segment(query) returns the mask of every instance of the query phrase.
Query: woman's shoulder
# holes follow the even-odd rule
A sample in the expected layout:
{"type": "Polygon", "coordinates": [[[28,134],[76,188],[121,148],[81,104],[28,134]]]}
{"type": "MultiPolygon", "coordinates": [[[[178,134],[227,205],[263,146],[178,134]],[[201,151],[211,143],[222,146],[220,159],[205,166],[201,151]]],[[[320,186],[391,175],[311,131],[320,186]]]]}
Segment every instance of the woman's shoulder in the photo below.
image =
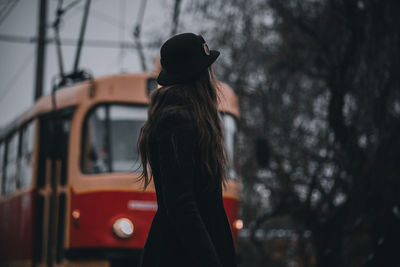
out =
{"type": "Polygon", "coordinates": [[[164,105],[184,106],[190,105],[190,103],[189,99],[185,96],[184,92],[185,88],[178,86],[172,86],[170,87],[164,88],[164,95],[163,99],[164,105]]]}
{"type": "Polygon", "coordinates": [[[180,132],[185,131],[185,132],[189,131],[194,130],[195,126],[194,121],[192,117],[189,109],[181,106],[167,106],[159,111],[154,121],[155,129],[159,134],[164,133],[180,132]]]}
{"type": "Polygon", "coordinates": [[[155,132],[159,133],[174,132],[185,130],[194,129],[194,122],[191,110],[190,102],[186,99],[182,93],[183,88],[173,87],[165,88],[160,100],[160,109],[154,114],[153,120],[155,132]]]}

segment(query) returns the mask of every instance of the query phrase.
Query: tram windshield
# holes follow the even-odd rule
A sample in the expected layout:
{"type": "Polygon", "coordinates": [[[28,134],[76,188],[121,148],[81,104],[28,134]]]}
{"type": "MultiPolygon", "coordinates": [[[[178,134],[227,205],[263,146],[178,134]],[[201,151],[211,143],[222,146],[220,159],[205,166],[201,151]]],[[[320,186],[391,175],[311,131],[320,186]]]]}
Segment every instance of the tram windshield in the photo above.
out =
{"type": "Polygon", "coordinates": [[[132,172],[139,171],[140,163],[136,144],[138,139],[141,127],[147,119],[147,108],[143,107],[115,104],[104,104],[96,107],[89,113],[85,121],[84,127],[82,149],[82,169],[84,173],[94,174],[97,173],[123,172],[132,172]]]}
{"type": "MultiPolygon", "coordinates": [[[[92,174],[116,172],[131,172],[140,171],[140,160],[137,149],[137,142],[141,127],[147,119],[147,108],[135,106],[116,104],[103,104],[96,107],[90,111],[85,121],[84,126],[82,148],[82,171],[88,174],[92,174]]],[[[238,177],[235,168],[235,155],[237,126],[235,118],[229,114],[221,114],[224,130],[224,137],[227,156],[229,166],[227,170],[228,178],[234,180],[238,177]]]]}
{"type": "Polygon", "coordinates": [[[237,178],[237,174],[235,169],[236,163],[236,156],[235,158],[236,153],[235,148],[236,150],[236,140],[237,126],[235,118],[232,115],[228,114],[221,114],[221,118],[223,123],[224,131],[224,137],[226,153],[227,154],[228,166],[227,175],[229,179],[236,180],[237,178]]]}

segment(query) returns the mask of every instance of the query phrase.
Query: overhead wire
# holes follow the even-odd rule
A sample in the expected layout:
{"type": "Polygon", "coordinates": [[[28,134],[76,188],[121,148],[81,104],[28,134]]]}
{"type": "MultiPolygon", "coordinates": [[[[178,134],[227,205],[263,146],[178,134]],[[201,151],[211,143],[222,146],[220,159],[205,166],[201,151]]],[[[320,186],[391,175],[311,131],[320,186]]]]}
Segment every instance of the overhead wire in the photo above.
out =
{"type": "MultiPolygon", "coordinates": [[[[125,42],[125,25],[126,5],[126,0],[120,0],[119,5],[120,3],[119,14],[120,19],[119,28],[119,40],[121,44],[125,42]]],[[[124,66],[125,50],[125,46],[121,45],[120,48],[120,50],[118,58],[120,70],[120,72],[123,72],[124,70],[124,66]]]]}
{"type": "Polygon", "coordinates": [[[56,18],[52,26],[54,30],[55,34],[55,38],[54,38],[56,46],[56,50],[58,61],[59,71],[62,77],[64,74],[64,67],[63,56],[61,46],[60,35],[59,28],[61,21],[62,15],[64,14],[64,10],[62,8],[63,4],[63,0],[58,0],[58,5],[56,11],[56,18]]]}
{"type": "Polygon", "coordinates": [[[12,90],[18,81],[20,81],[21,76],[26,70],[30,63],[33,59],[36,53],[32,52],[31,52],[24,58],[21,64],[17,69],[8,82],[7,82],[4,90],[0,92],[0,103],[3,102],[6,97],[12,90]]]}
{"type": "Polygon", "coordinates": [[[35,37],[30,37],[18,36],[14,35],[0,34],[0,42],[20,43],[23,44],[33,44],[35,43],[37,38],[35,37]]]}
{"type": "MultiPolygon", "coordinates": [[[[84,46],[104,48],[118,48],[125,52],[126,47],[127,48],[137,49],[137,45],[133,44],[129,42],[125,42],[124,36],[121,41],[118,42],[106,40],[85,40],[84,46]]],[[[19,79],[21,73],[25,71],[29,62],[33,59],[34,53],[26,57],[23,64],[10,80],[7,84],[7,87],[4,91],[0,92],[1,102],[4,98],[11,90],[19,79]]],[[[125,20],[125,14],[122,20],[119,21],[114,19],[106,14],[92,9],[92,16],[97,18],[98,20],[102,20],[115,27],[123,27],[123,32],[127,26],[125,20]]],[[[0,41],[6,42],[26,44],[36,44],[37,40],[37,37],[29,37],[10,35],[0,34],[0,41]]],[[[7,2],[5,7],[0,11],[0,23],[4,21],[19,1],[20,0],[11,0],[7,2]]],[[[142,0],[137,20],[137,26],[141,25],[141,21],[143,20],[146,1],[142,0]]],[[[76,39],[68,38],[59,39],[63,46],[76,46],[76,39]]],[[[63,8],[63,13],[76,7],[83,1],[79,0],[75,0],[63,8]]],[[[57,38],[49,38],[45,41],[49,44],[57,45],[57,38]]],[[[58,0],[58,4],[59,12],[61,12],[62,0],[58,0]]],[[[77,12],[71,12],[72,16],[77,12]]]]}
{"type": "Polygon", "coordinates": [[[0,17],[4,15],[3,14],[7,13],[7,9],[8,10],[11,5],[12,7],[13,1],[14,0],[9,0],[5,3],[3,3],[1,8],[0,9],[0,17]]]}
{"type": "MultiPolygon", "coordinates": [[[[103,48],[115,48],[120,49],[121,47],[135,49],[138,47],[130,42],[122,41],[117,42],[108,40],[85,39],[83,46],[103,48]]],[[[118,28],[122,27],[122,23],[110,16],[100,11],[93,7],[91,7],[91,17],[103,22],[107,23],[112,26],[118,28]]],[[[30,44],[34,44],[38,41],[36,37],[29,37],[13,35],[5,34],[0,34],[0,42],[23,43],[30,44]]],[[[135,35],[140,35],[141,30],[141,26],[145,11],[146,4],[146,0],[142,0],[141,3],[136,22],[135,31],[135,35]]],[[[71,46],[76,46],[74,39],[70,38],[60,38],[62,45],[71,46]]],[[[70,12],[63,15],[63,20],[68,19],[77,14],[79,14],[75,12],[70,12]]],[[[72,9],[73,7],[77,7],[79,3],[82,3],[82,0],[76,0],[70,4],[68,9],[72,9]]],[[[151,49],[157,44],[149,43],[144,45],[143,44],[143,49],[149,48],[151,49]]],[[[47,43],[51,45],[55,42],[55,38],[48,38],[47,43]]],[[[125,29],[129,25],[125,22],[123,26],[125,29]]],[[[75,9],[76,11],[81,9],[75,9]]]]}
{"type": "MultiPolygon", "coordinates": [[[[74,17],[79,14],[77,11],[82,11],[80,10],[84,9],[84,5],[77,5],[79,4],[85,2],[81,0],[75,0],[74,2],[66,6],[68,6],[72,4],[74,5],[71,8],[75,8],[76,9],[72,13],[71,11],[65,14],[63,18],[65,19],[63,20],[68,20],[74,17]],[[74,7],[78,7],[77,6],[80,8],[76,8],[74,7]],[[77,3],[74,3],[75,2],[77,3]]],[[[91,15],[92,17],[93,7],[95,5],[105,0],[97,0],[92,3],[91,4],[91,8],[90,6],[91,11],[91,15]]]]}
{"type": "MultiPolygon", "coordinates": [[[[91,16],[99,21],[104,22],[118,29],[120,28],[121,22],[113,17],[108,15],[97,9],[93,8],[91,8],[91,16]]],[[[127,27],[126,23],[123,27],[127,27]]]]}
{"type": "Polygon", "coordinates": [[[89,12],[90,8],[91,0],[86,0],[85,5],[84,12],[82,20],[81,25],[78,42],[77,45],[77,50],[75,56],[75,60],[73,68],[73,73],[77,73],[78,71],[78,67],[83,44],[84,42],[84,38],[87,26],[88,16],[89,18],[89,12]]]}
{"type": "Polygon", "coordinates": [[[84,7],[84,5],[78,5],[80,4],[84,1],[81,0],[77,0],[66,6],[71,6],[67,8],[69,12],[65,13],[63,17],[63,20],[69,20],[73,18],[77,15],[81,13],[80,12],[84,7]]]}
{"type": "Polygon", "coordinates": [[[142,0],[140,5],[137,18],[136,22],[136,26],[140,26],[141,27],[142,22],[143,22],[145,10],[147,2],[147,0],[142,0]]]}
{"type": "MultiPolygon", "coordinates": [[[[127,41],[123,42],[107,40],[95,39],[86,39],[83,46],[101,48],[111,48],[120,49],[121,46],[124,46],[125,48],[136,49],[136,45],[131,43],[127,41]]],[[[37,37],[32,37],[20,36],[14,35],[0,34],[0,42],[18,43],[25,44],[36,44],[37,37]]],[[[61,42],[62,42],[62,46],[76,46],[76,39],[70,38],[60,38],[61,42]]],[[[144,48],[148,48],[151,49],[157,47],[157,43],[150,42],[145,44],[144,48]]],[[[47,38],[46,41],[48,45],[54,45],[56,39],[52,38],[47,38]]]]}
{"type": "Polygon", "coordinates": [[[19,1],[20,0],[10,0],[6,5],[6,7],[0,11],[0,26],[2,23],[8,16],[12,11],[16,5],[19,1]]]}
{"type": "Polygon", "coordinates": [[[69,10],[75,6],[82,1],[80,0],[76,0],[72,2],[63,8],[64,13],[65,12],[69,10]]]}
{"type": "Polygon", "coordinates": [[[147,2],[147,0],[142,0],[140,6],[137,17],[136,23],[133,34],[135,42],[136,42],[136,48],[138,52],[142,67],[142,70],[146,73],[147,69],[144,52],[143,51],[143,45],[141,39],[141,29],[144,17],[145,10],[147,2]]]}
{"type": "MultiPolygon", "coordinates": [[[[84,46],[103,48],[117,48],[123,50],[127,48],[138,49],[141,58],[145,58],[142,49],[144,48],[140,40],[135,44],[129,42],[125,42],[123,37],[123,41],[118,42],[106,40],[85,40],[84,46]]],[[[0,41],[6,42],[26,44],[35,44],[37,41],[37,37],[27,37],[21,36],[0,34],[0,41]]],[[[111,25],[125,28],[127,25],[124,17],[123,23],[97,10],[92,10],[92,16],[100,20],[107,22],[111,25]]],[[[136,22],[134,33],[135,37],[140,39],[141,26],[144,16],[147,0],[142,0],[140,6],[136,22]]],[[[8,16],[19,1],[20,0],[11,0],[6,3],[6,7],[1,10],[0,15],[0,23],[8,16]]],[[[59,38],[63,46],[76,46],[76,40],[69,38],[59,38]]],[[[66,6],[63,10],[64,12],[78,6],[78,4],[82,2],[81,0],[75,0],[66,6]]],[[[19,77],[18,72],[13,77],[7,86],[10,87],[14,86],[14,81],[19,77]]],[[[49,44],[57,43],[56,38],[49,38],[45,41],[49,44]]],[[[1,98],[2,98],[10,91],[7,89],[0,94],[1,98]]],[[[58,0],[58,8],[61,9],[63,0],[58,0]]],[[[24,71],[28,64],[25,63],[20,69],[20,71],[24,71]]],[[[151,48],[155,44],[149,43],[145,48],[151,48]]],[[[34,54],[24,61],[29,61],[33,59],[34,54]]],[[[144,60],[142,60],[142,68],[146,69],[144,60]]]]}

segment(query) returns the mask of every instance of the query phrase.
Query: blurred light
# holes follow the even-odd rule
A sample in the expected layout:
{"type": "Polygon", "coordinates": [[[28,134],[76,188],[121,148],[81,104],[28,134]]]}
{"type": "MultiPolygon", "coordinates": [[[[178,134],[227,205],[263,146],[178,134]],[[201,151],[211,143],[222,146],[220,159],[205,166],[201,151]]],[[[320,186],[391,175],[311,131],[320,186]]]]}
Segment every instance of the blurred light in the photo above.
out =
{"type": "Polygon", "coordinates": [[[118,218],[113,224],[113,230],[116,235],[117,236],[124,239],[129,237],[133,234],[134,230],[134,226],[131,220],[130,220],[126,218],[118,218]]]}
{"type": "Polygon", "coordinates": [[[74,220],[78,220],[80,217],[80,211],[76,209],[76,211],[75,209],[72,213],[72,216],[74,220]]]}
{"type": "Polygon", "coordinates": [[[233,222],[233,227],[238,230],[241,230],[243,227],[243,221],[240,219],[238,219],[233,222]]]}

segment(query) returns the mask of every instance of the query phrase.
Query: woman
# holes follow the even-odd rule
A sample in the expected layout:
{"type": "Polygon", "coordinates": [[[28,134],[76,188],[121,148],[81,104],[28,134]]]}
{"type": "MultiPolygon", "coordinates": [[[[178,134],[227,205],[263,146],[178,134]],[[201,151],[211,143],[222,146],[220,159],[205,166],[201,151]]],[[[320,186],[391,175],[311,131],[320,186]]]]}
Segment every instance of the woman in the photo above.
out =
{"type": "Polygon", "coordinates": [[[142,129],[138,143],[143,169],[141,177],[146,187],[153,177],[157,196],[158,209],[154,217],[144,249],[140,266],[174,266],[229,267],[236,266],[231,230],[224,210],[222,198],[222,185],[225,180],[225,157],[221,124],[217,108],[217,93],[214,79],[210,66],[219,56],[219,51],[210,51],[202,37],[191,33],[184,33],[173,37],[166,41],[160,49],[162,70],[157,80],[162,87],[153,92],[149,109],[149,117],[142,129]]]}

